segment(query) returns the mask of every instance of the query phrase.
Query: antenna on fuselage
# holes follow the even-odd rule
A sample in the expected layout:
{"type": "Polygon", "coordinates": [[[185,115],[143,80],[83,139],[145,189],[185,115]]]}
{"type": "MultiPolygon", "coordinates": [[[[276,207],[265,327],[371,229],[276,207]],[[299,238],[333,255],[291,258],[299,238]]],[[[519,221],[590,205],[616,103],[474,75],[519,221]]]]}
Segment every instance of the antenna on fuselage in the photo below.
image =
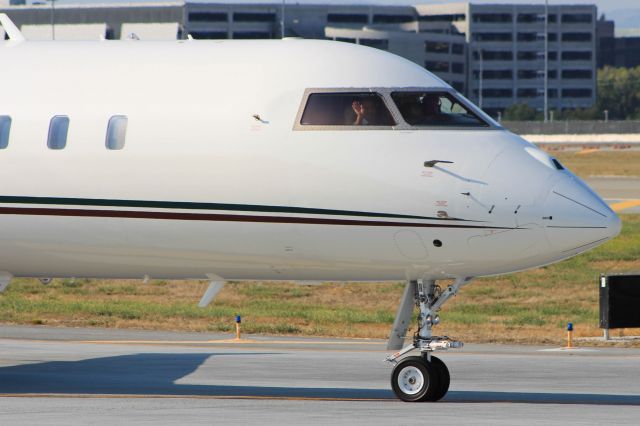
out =
{"type": "Polygon", "coordinates": [[[18,28],[9,17],[7,14],[1,13],[0,16],[0,25],[1,25],[11,41],[26,41],[26,39],[18,28]]]}

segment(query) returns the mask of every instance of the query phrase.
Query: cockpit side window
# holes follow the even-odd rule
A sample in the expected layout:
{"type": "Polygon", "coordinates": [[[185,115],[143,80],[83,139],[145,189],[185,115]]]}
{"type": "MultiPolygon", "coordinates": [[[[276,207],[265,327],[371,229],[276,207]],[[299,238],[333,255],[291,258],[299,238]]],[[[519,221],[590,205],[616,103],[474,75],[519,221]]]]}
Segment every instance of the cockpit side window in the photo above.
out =
{"type": "Polygon", "coordinates": [[[309,96],[300,121],[300,125],[327,126],[394,126],[396,123],[380,95],[376,93],[366,92],[341,92],[339,93],[314,93],[309,96]]]}
{"type": "Polygon", "coordinates": [[[411,126],[424,127],[490,127],[487,123],[448,92],[432,92],[412,91],[410,92],[394,92],[391,94],[392,98],[405,121],[411,126]]]}

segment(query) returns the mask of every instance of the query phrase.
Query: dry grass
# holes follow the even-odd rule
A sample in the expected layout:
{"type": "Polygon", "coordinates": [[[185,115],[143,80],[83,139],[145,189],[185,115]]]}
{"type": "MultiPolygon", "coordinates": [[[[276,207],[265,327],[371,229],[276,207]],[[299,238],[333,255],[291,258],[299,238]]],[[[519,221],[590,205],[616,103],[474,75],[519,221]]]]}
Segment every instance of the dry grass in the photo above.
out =
{"type": "Polygon", "coordinates": [[[640,176],[640,151],[634,150],[609,150],[585,153],[580,153],[580,151],[555,151],[550,153],[558,158],[562,163],[572,171],[581,177],[596,176],[640,176]]]}

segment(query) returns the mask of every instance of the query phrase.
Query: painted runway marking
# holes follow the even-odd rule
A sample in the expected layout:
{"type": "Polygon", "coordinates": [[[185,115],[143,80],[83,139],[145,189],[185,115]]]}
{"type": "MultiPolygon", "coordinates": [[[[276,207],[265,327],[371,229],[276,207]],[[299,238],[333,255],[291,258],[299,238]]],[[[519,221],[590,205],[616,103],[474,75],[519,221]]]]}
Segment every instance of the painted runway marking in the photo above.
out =
{"type": "Polygon", "coordinates": [[[635,199],[637,200],[632,200],[615,203],[611,204],[610,206],[613,210],[617,212],[626,209],[640,206],[640,200],[635,199]]]}

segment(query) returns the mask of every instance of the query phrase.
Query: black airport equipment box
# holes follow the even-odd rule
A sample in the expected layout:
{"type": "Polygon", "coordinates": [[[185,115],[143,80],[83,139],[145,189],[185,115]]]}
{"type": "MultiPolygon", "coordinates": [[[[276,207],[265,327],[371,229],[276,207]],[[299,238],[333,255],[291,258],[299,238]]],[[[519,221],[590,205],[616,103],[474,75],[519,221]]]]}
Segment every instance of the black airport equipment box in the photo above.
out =
{"type": "Polygon", "coordinates": [[[614,274],[616,275],[601,275],[599,283],[600,295],[600,328],[607,329],[640,327],[640,275],[614,274]]]}

